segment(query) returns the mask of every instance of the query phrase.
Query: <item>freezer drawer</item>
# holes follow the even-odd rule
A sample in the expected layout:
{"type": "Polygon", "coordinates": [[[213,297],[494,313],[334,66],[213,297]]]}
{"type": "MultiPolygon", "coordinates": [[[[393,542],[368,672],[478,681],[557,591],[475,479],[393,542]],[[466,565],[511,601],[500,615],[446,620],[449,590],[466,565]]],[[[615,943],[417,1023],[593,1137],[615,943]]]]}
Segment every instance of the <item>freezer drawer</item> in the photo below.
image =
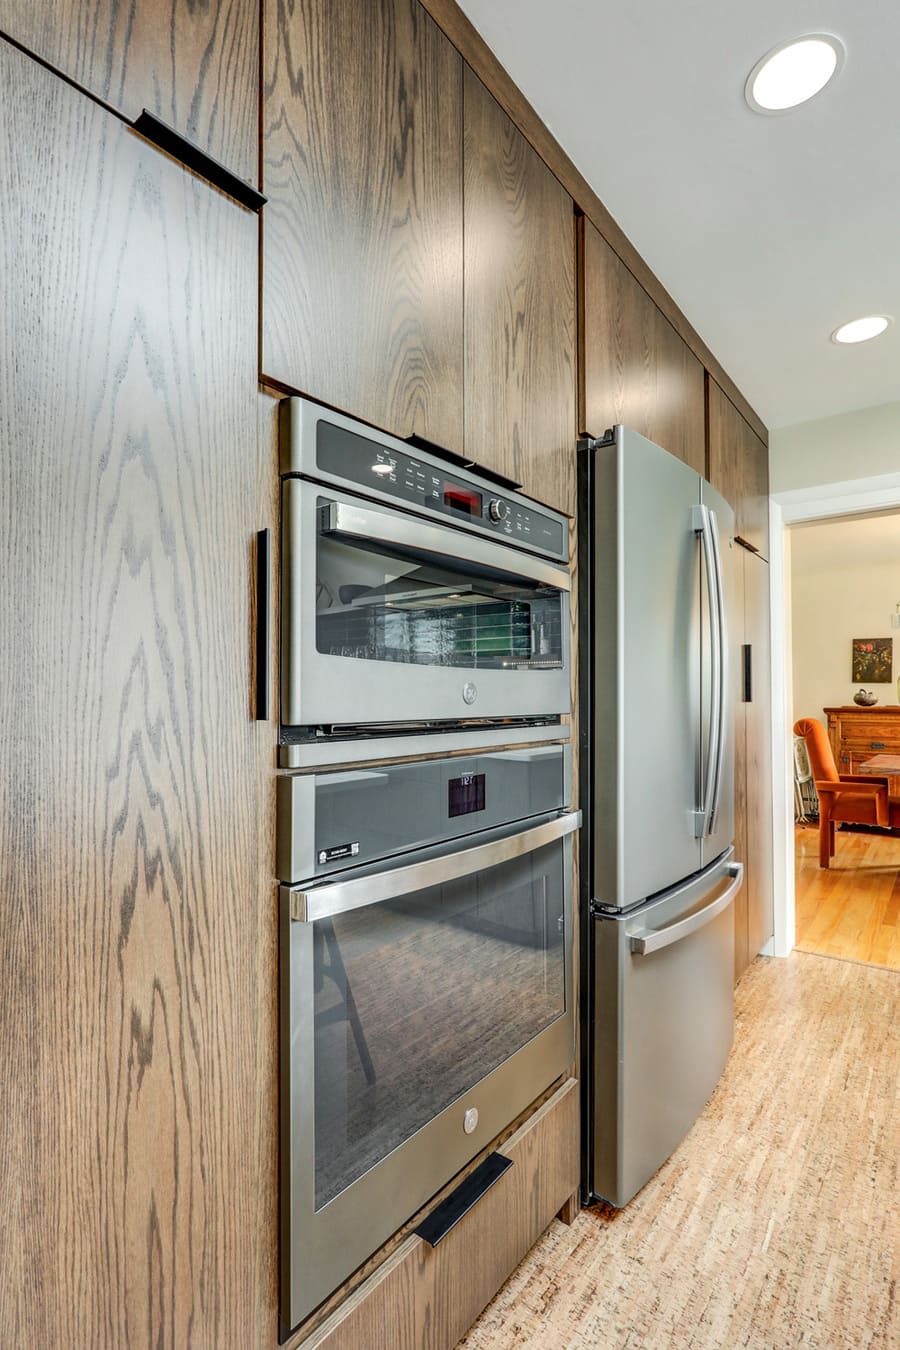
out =
{"type": "Polygon", "coordinates": [[[622,1207],[634,1196],[680,1143],[708,1100],[722,1072],[733,1041],[733,899],[742,883],[743,869],[729,848],[718,860],[687,883],[623,915],[596,917],[593,922],[594,972],[594,1041],[592,1071],[593,1132],[589,1187],[595,1196],[622,1207]]]}

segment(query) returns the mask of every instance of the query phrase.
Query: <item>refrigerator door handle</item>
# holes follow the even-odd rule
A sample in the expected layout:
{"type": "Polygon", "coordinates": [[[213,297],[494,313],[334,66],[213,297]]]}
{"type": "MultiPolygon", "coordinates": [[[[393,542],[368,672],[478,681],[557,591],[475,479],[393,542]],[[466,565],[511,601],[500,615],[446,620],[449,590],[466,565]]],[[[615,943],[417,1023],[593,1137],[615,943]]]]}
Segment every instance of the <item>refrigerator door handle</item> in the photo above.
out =
{"type": "Polygon", "coordinates": [[[648,955],[672,945],[691,935],[710,922],[725,910],[743,884],[744,864],[740,862],[727,864],[726,874],[732,878],[726,889],[701,910],[663,929],[653,932],[636,933],[630,936],[630,948],[633,954],[648,955]]]}
{"type": "Polygon", "coordinates": [[[695,838],[701,838],[710,832],[711,811],[720,759],[720,729],[722,725],[722,650],[720,624],[721,612],[719,598],[722,577],[717,575],[716,559],[717,551],[717,534],[714,515],[707,506],[699,504],[692,507],[692,528],[701,540],[707,585],[711,662],[710,742],[708,748],[706,769],[699,808],[693,813],[695,838]]]}
{"type": "Polygon", "coordinates": [[[715,578],[715,598],[718,615],[718,636],[719,646],[717,656],[719,691],[718,716],[715,747],[715,768],[712,795],[708,802],[707,834],[712,835],[715,831],[721,796],[722,778],[726,731],[727,700],[724,693],[727,688],[727,620],[718,526],[716,513],[707,507],[710,522],[715,578]]]}

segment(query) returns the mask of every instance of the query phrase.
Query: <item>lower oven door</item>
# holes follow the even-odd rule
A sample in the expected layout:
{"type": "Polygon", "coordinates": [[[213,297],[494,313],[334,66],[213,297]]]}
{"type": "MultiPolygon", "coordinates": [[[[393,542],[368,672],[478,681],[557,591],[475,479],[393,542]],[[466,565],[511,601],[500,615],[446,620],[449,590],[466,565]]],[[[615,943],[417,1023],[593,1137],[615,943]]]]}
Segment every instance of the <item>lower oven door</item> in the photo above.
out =
{"type": "Polygon", "coordinates": [[[570,1065],[574,1054],[571,975],[572,837],[581,813],[568,812],[478,845],[322,885],[282,888],[282,1315],[285,1330],[295,1326],[570,1065]]]}
{"type": "Polygon", "coordinates": [[[567,568],[514,547],[291,477],[282,485],[282,724],[293,728],[494,718],[557,717],[570,711],[569,664],[569,574],[567,568]]]}

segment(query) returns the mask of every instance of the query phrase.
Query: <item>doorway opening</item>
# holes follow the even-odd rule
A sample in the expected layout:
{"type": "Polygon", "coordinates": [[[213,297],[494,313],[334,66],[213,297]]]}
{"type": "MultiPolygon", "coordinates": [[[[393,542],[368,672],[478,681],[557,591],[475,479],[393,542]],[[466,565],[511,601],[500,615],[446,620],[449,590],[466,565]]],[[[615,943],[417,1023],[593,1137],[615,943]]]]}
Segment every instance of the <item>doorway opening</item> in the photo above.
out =
{"type": "MultiPolygon", "coordinates": [[[[900,483],[869,480],[835,486],[830,496],[821,488],[805,498],[795,491],[772,500],[773,761],[775,766],[775,955],[786,955],[793,949],[900,969],[900,816],[900,483]],[[838,774],[862,778],[861,795],[869,798],[860,820],[834,823],[833,856],[822,840],[816,790],[804,770],[806,742],[795,743],[792,726],[801,718],[816,719],[825,731],[826,752],[833,756],[838,774]],[[887,825],[866,818],[878,780],[884,778],[888,808],[887,825]],[[875,760],[892,752],[897,764],[875,760]]],[[[849,797],[839,815],[854,815],[849,797]]],[[[885,801],[876,813],[885,821],[885,801]]]]}

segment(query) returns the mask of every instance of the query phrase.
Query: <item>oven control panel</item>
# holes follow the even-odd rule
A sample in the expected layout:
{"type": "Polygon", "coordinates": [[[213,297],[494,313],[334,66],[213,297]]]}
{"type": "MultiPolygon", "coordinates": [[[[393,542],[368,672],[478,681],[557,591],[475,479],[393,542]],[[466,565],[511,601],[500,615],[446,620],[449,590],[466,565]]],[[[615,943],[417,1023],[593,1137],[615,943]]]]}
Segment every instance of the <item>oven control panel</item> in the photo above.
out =
{"type": "Polygon", "coordinates": [[[522,498],[468,474],[457,474],[428,455],[411,453],[321,419],[316,427],[316,463],[318,470],[358,485],[363,491],[372,489],[505,539],[526,549],[535,549],[565,560],[568,554],[567,532],[561,519],[536,506],[526,505],[522,498]]]}

